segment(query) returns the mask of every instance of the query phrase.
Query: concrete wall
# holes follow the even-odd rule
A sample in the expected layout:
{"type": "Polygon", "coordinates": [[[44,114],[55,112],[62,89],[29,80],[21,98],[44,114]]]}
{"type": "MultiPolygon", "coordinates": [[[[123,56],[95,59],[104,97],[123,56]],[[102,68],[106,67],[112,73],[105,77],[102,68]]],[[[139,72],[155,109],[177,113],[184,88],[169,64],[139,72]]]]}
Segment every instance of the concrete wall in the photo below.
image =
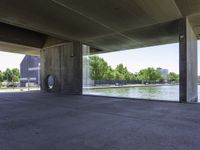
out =
{"type": "Polygon", "coordinates": [[[68,43],[64,43],[44,48],[41,52],[41,87],[42,91],[49,91],[46,85],[46,77],[51,74],[54,78],[55,82],[54,88],[50,91],[53,92],[61,92],[67,94],[82,94],[82,45],[78,42],[66,42],[68,43]]]}
{"type": "Polygon", "coordinates": [[[185,18],[180,21],[179,29],[180,51],[180,102],[197,102],[198,98],[197,87],[197,39],[190,24],[190,23],[187,18],[185,18]]]}

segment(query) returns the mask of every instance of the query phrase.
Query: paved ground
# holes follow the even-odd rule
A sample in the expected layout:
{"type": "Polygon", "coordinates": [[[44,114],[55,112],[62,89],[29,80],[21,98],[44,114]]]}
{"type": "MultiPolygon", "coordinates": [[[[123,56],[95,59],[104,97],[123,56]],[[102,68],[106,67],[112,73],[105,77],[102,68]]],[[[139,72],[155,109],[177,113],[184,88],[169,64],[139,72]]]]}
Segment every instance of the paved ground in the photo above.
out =
{"type": "Polygon", "coordinates": [[[134,100],[81,96],[66,96],[40,93],[10,93],[0,94],[0,150],[200,150],[200,104],[184,104],[164,102],[140,101],[134,100]]]}

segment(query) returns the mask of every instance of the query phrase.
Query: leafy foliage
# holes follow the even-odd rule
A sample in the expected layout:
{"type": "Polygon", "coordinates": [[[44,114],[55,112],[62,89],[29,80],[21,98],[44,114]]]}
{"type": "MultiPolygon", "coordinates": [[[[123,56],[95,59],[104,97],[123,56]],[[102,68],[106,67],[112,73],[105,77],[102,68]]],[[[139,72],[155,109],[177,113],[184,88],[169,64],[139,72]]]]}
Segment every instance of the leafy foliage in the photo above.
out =
{"type": "Polygon", "coordinates": [[[149,66],[149,68],[141,70],[138,75],[139,75],[139,79],[143,81],[152,82],[163,80],[161,73],[153,68],[150,68],[149,66]]]}
{"type": "MultiPolygon", "coordinates": [[[[136,81],[141,81],[145,82],[152,83],[159,81],[163,81],[164,80],[160,72],[157,70],[151,67],[144,69],[140,70],[140,72],[135,74],[128,71],[127,67],[126,67],[122,64],[116,65],[118,66],[114,69],[112,69],[110,65],[109,67],[107,63],[104,59],[97,56],[90,56],[89,59],[90,72],[90,76],[92,80],[117,80],[136,81]]],[[[178,81],[179,79],[179,75],[171,72],[168,77],[169,81],[178,81]]]]}
{"type": "Polygon", "coordinates": [[[7,68],[6,71],[2,72],[0,72],[0,82],[3,82],[5,80],[9,82],[18,82],[20,77],[19,69],[16,68],[12,69],[7,68]]]}
{"type": "Polygon", "coordinates": [[[12,81],[13,74],[11,69],[7,68],[5,72],[3,72],[3,79],[9,82],[13,82],[12,81]]]}
{"type": "Polygon", "coordinates": [[[179,75],[173,72],[170,72],[168,76],[168,80],[172,82],[178,82],[179,80],[179,75]]]}
{"type": "Polygon", "coordinates": [[[107,62],[103,59],[97,56],[92,56],[90,57],[89,58],[90,72],[90,76],[92,80],[102,80],[106,79],[106,75],[108,71],[108,66],[107,62]]]}
{"type": "Polygon", "coordinates": [[[3,82],[3,74],[0,70],[0,82],[3,82]]]}

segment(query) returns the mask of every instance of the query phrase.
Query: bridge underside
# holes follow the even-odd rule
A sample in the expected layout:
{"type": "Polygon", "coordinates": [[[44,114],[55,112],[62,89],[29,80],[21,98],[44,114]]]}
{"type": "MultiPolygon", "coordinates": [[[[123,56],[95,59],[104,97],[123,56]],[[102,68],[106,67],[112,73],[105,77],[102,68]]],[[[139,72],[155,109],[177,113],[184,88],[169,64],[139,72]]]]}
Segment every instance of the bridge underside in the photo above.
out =
{"type": "Polygon", "coordinates": [[[81,44],[85,44],[90,46],[98,52],[107,52],[165,44],[179,42],[180,44],[180,94],[180,101],[186,102],[197,101],[197,94],[196,81],[197,73],[197,41],[200,37],[200,0],[142,0],[118,0],[100,1],[88,0],[84,1],[80,0],[46,0],[40,1],[30,0],[26,1],[22,0],[15,1],[11,0],[1,0],[0,5],[0,50],[33,55],[41,55],[42,61],[42,89],[46,90],[44,80],[50,73],[55,76],[57,85],[55,91],[63,91],[67,93],[81,94],[81,78],[78,74],[82,74],[81,51],[81,44]]]}
{"type": "MultiPolygon", "coordinates": [[[[111,51],[136,48],[157,45],[178,42],[178,28],[177,30],[178,25],[176,20],[187,16],[189,20],[197,38],[200,38],[200,1],[196,0],[163,0],[165,1],[155,0],[152,1],[146,0],[141,1],[137,0],[118,0],[100,1],[88,0],[84,1],[80,0],[48,0],[38,1],[30,0],[26,2],[22,0],[17,1],[9,0],[1,0],[0,4],[0,22],[8,24],[25,29],[37,32],[60,39],[70,41],[80,41],[95,48],[106,51],[111,51]]],[[[27,43],[38,40],[38,36],[30,34],[33,36],[32,39],[27,39],[27,43]]],[[[33,46],[41,48],[41,42],[37,45],[31,45],[33,46]]],[[[8,40],[3,38],[0,39],[1,41],[8,40]]],[[[15,36],[21,36],[19,33],[15,36]]],[[[39,53],[39,50],[35,50],[39,53]]]]}

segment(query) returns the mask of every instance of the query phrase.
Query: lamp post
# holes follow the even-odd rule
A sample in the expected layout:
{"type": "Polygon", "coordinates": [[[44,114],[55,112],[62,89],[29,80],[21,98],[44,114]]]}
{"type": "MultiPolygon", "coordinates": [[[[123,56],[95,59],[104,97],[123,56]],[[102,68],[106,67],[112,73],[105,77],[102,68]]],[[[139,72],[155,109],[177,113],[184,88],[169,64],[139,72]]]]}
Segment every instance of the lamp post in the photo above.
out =
{"type": "Polygon", "coordinates": [[[40,86],[40,63],[38,63],[38,86],[40,86]]]}
{"type": "Polygon", "coordinates": [[[28,58],[28,71],[27,69],[28,73],[28,92],[30,89],[29,84],[30,78],[29,67],[29,63],[30,55],[28,58]]]}

